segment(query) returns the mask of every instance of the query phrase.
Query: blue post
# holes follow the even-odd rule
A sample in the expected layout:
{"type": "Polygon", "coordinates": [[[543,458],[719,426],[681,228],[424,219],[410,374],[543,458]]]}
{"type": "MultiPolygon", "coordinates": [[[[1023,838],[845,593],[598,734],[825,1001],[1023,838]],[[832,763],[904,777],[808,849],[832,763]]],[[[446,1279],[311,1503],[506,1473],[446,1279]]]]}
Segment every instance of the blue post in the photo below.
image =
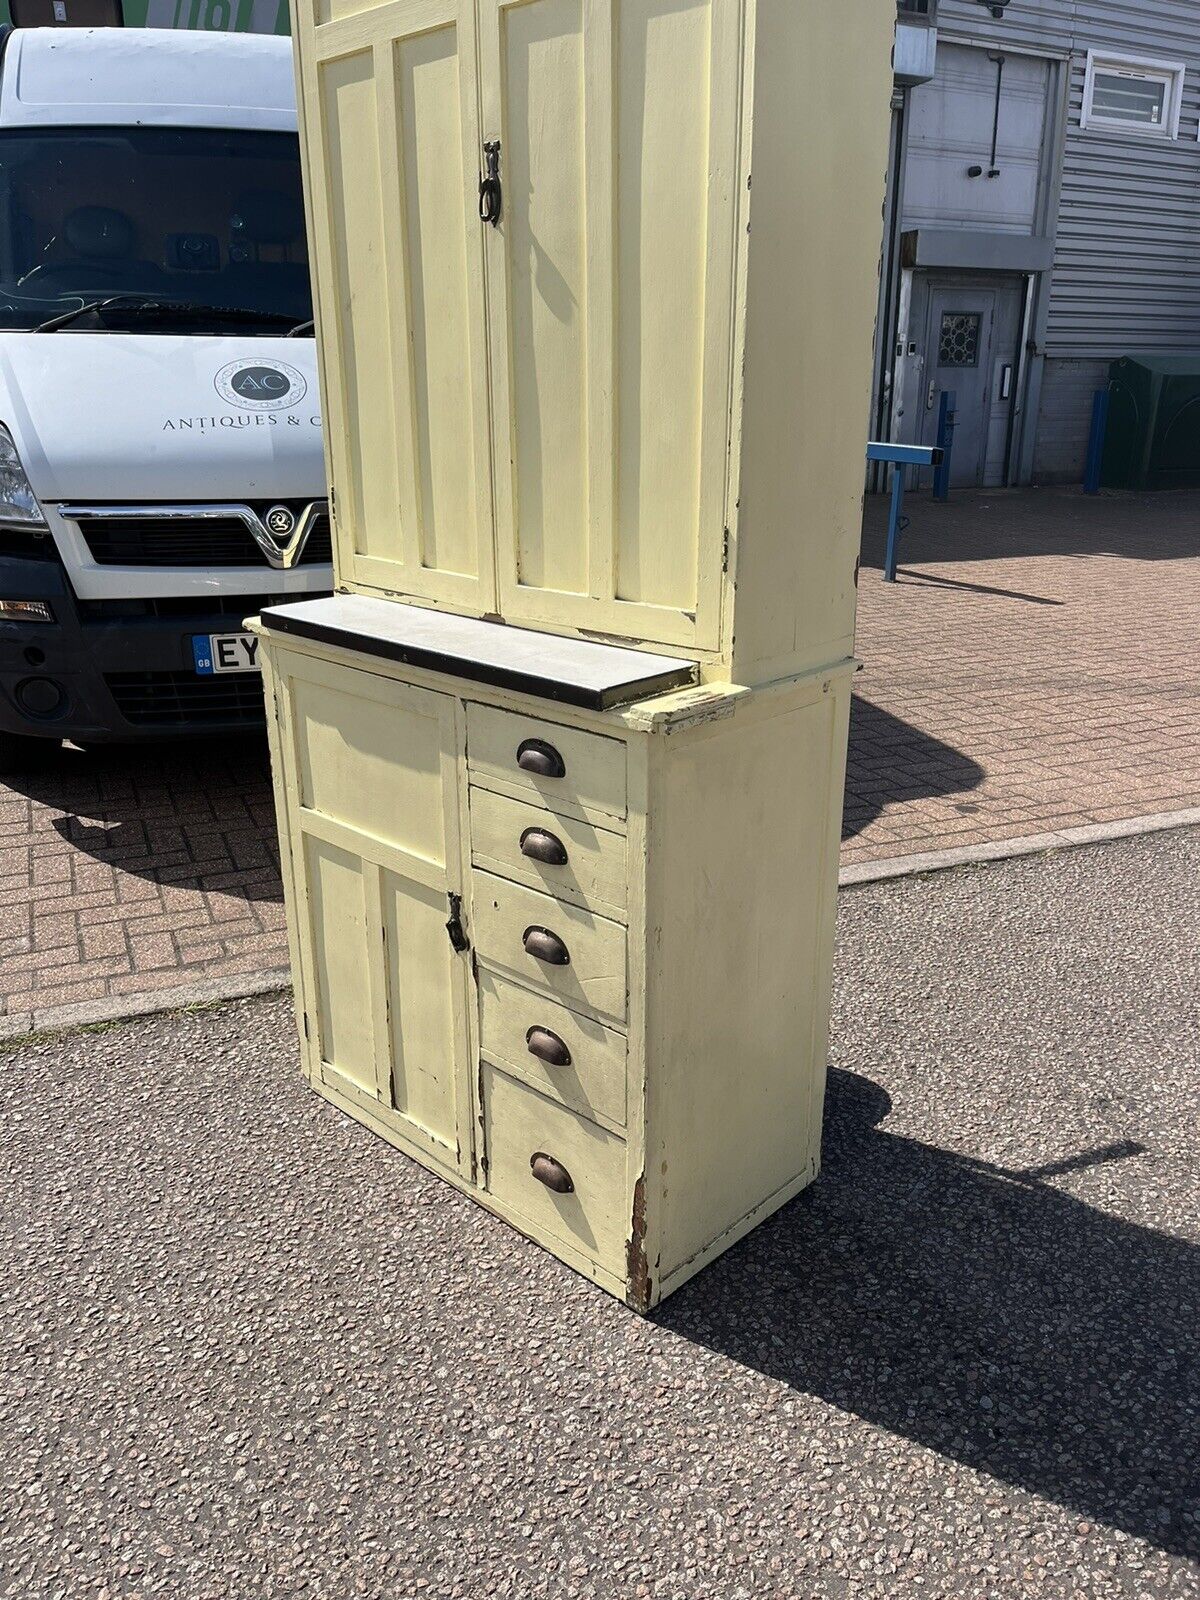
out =
{"type": "Polygon", "coordinates": [[[953,436],[955,425],[956,391],[943,390],[940,395],[937,429],[937,447],[942,453],[942,458],[934,473],[933,496],[940,501],[946,501],[949,493],[953,436]]]}
{"type": "Polygon", "coordinates": [[[907,520],[902,515],[904,492],[904,476],[905,468],[903,462],[896,462],[893,467],[892,489],[884,571],[884,581],[895,583],[898,538],[907,520]]]}
{"type": "Polygon", "coordinates": [[[1093,495],[1099,491],[1109,407],[1109,392],[1106,388],[1095,392],[1094,397],[1084,477],[1083,493],[1093,495]]]}

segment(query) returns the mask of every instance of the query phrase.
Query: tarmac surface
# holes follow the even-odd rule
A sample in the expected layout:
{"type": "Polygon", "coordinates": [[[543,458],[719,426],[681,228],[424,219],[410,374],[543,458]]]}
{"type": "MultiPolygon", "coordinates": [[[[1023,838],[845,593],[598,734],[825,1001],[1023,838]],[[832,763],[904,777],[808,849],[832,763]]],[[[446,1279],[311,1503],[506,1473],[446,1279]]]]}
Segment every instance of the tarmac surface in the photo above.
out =
{"type": "Polygon", "coordinates": [[[1200,1594],[1200,1229],[1198,1225],[1200,830],[858,888],[842,894],[825,1169],[815,1186],[643,1321],[311,1095],[297,1076],[290,1007],[278,996],[30,1041],[0,1054],[0,1125],[8,1192],[0,1216],[0,1595],[28,1600],[258,1600],[262,1597],[768,1597],[1191,1597],[1200,1594]]]}

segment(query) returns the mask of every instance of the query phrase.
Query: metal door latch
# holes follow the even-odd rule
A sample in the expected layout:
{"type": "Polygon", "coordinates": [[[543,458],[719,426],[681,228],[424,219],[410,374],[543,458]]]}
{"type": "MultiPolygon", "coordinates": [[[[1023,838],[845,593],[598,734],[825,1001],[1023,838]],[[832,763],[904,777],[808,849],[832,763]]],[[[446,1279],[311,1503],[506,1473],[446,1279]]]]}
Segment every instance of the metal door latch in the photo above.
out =
{"type": "Polygon", "coordinates": [[[451,914],[446,924],[446,928],[453,950],[459,954],[469,949],[469,941],[464,930],[461,918],[462,904],[462,896],[451,892],[448,897],[451,914]]]}
{"type": "Polygon", "coordinates": [[[500,176],[500,165],[501,143],[498,139],[484,142],[485,172],[480,178],[479,193],[479,214],[481,221],[496,228],[500,223],[502,211],[502,188],[500,176]]]}

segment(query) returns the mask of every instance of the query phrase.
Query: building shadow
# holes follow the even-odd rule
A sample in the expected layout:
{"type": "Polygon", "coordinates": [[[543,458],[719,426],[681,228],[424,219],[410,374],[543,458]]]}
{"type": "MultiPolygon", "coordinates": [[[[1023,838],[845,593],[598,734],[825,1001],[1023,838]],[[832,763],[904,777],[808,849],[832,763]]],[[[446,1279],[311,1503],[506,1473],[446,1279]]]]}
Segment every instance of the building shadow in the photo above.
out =
{"type": "MultiPolygon", "coordinates": [[[[900,566],[1014,559],[1042,556],[1109,557],[1148,561],[1189,559],[1200,555],[1200,491],[1108,492],[1086,497],[1078,487],[1034,489],[954,490],[946,502],[937,502],[927,490],[906,495],[905,510],[911,521],[899,540],[900,566]]],[[[865,497],[861,554],[862,568],[883,571],[888,517],[888,496],[873,494],[865,497]]]]}
{"type": "MultiPolygon", "coordinates": [[[[982,783],[986,774],[980,765],[964,753],[882,709],[859,694],[852,695],[842,833],[843,840],[863,832],[889,803],[968,793],[982,783]]],[[[978,806],[966,801],[961,808],[967,813],[977,810],[978,806]]]]}
{"type": "Polygon", "coordinates": [[[253,902],[281,901],[282,893],[268,754],[262,734],[164,744],[92,747],[85,752],[68,746],[24,773],[5,775],[3,786],[51,812],[50,826],[72,849],[121,873],[164,886],[232,894],[253,902]]]}
{"type": "Polygon", "coordinates": [[[1141,1146],[1128,1142],[1079,1153],[1037,1171],[1007,1171],[885,1131],[888,1094],[863,1076],[831,1072],[823,1173],[817,1183],[667,1302],[657,1318],[676,1333],[942,1455],[1180,1556],[1200,1550],[1200,1252],[1185,1242],[1098,1211],[1047,1184],[1056,1171],[1141,1157],[1141,1146]]]}

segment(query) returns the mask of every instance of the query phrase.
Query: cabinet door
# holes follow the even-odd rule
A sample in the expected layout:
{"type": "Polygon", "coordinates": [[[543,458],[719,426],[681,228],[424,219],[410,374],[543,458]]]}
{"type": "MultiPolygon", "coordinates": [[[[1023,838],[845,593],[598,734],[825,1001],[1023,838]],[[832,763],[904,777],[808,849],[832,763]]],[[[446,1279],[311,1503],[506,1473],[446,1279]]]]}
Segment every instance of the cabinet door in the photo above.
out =
{"type": "Polygon", "coordinates": [[[466,957],[453,949],[446,925],[462,876],[457,784],[463,745],[454,698],[285,652],[273,665],[278,697],[294,902],[292,909],[301,966],[309,1073],[348,1106],[389,1127],[428,1157],[466,1173],[471,1147],[466,957]]]}
{"type": "Polygon", "coordinates": [[[481,135],[500,139],[504,205],[500,227],[486,229],[495,442],[497,556],[503,613],[510,618],[608,630],[651,641],[712,648],[718,644],[729,435],[742,0],[480,0],[481,135]]]}
{"type": "Polygon", "coordinates": [[[478,217],[478,142],[474,0],[395,0],[370,6],[346,0],[309,0],[297,16],[297,43],[318,282],[324,407],[341,581],[403,593],[482,613],[496,608],[489,462],[482,229],[478,217]]]}

